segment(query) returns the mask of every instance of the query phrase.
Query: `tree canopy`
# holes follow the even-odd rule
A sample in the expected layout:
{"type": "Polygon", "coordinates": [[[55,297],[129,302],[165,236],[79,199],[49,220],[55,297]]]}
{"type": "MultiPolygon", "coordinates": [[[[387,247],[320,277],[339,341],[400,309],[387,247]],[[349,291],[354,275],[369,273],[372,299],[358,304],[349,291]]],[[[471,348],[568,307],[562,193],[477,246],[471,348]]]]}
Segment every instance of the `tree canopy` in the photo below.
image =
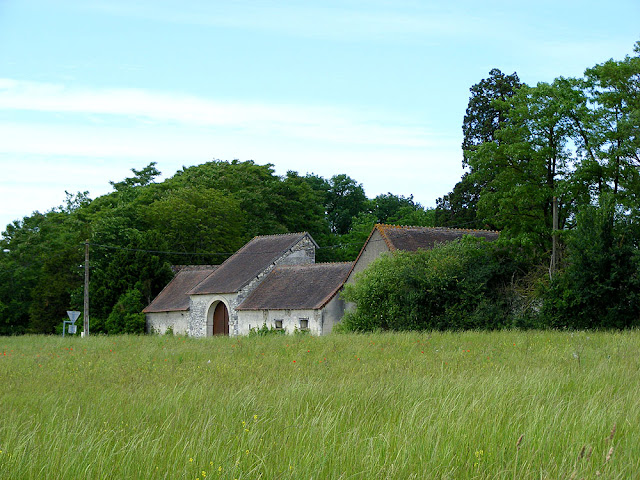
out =
{"type": "Polygon", "coordinates": [[[301,175],[294,171],[278,177],[271,164],[259,165],[252,161],[210,161],[202,165],[183,168],[162,182],[155,181],[160,174],[154,163],[132,171],[132,175],[120,181],[111,181],[113,192],[91,200],[86,192],[67,196],[65,204],[46,213],[36,212],[7,226],[0,243],[0,334],[53,333],[59,329],[68,309],[83,310],[83,288],[84,243],[89,239],[91,272],[90,293],[91,331],[96,333],[141,332],[145,327],[140,312],[172,278],[171,265],[196,264],[219,264],[255,235],[308,231],[322,247],[317,253],[318,261],[353,260],[375,222],[428,222],[431,214],[411,198],[387,194],[368,200],[361,184],[347,175],[337,174],[328,179],[312,174],[301,175]]]}
{"type": "Polygon", "coordinates": [[[463,163],[468,169],[450,193],[436,200],[435,225],[469,228],[487,227],[501,231],[499,242],[480,250],[472,244],[449,245],[415,255],[402,254],[379,260],[346,290],[346,297],[358,307],[345,318],[345,326],[352,329],[461,328],[497,328],[503,326],[540,326],[558,328],[627,328],[640,326],[640,42],[632,55],[620,60],[611,59],[586,70],[582,78],[557,78],[551,83],[541,82],[531,87],[520,82],[516,73],[508,76],[493,68],[488,78],[471,87],[471,95],[463,124],[463,163]],[[554,201],[557,205],[557,226],[554,226],[554,201]],[[555,257],[550,269],[552,251],[555,257]]]}

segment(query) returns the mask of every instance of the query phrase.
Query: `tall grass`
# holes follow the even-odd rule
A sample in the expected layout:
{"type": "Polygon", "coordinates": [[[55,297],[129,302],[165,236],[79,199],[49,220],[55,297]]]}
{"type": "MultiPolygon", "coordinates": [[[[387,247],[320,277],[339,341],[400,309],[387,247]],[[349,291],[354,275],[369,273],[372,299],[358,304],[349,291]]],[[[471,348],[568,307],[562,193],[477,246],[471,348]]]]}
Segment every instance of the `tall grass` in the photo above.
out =
{"type": "Polygon", "coordinates": [[[140,478],[161,479],[334,479],[597,478],[635,478],[640,470],[640,355],[640,332],[606,333],[506,332],[488,333],[450,333],[295,336],[196,339],[176,337],[91,337],[87,339],[25,336],[0,339],[0,479],[140,478]]]}

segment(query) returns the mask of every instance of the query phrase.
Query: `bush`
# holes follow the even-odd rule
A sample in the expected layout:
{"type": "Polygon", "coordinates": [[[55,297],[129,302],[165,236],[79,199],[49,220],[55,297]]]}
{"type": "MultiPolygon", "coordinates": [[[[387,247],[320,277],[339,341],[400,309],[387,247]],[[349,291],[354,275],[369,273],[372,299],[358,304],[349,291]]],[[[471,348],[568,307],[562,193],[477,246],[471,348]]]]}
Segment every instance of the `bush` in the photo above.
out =
{"type": "Polygon", "coordinates": [[[371,264],[357,279],[355,284],[346,285],[343,295],[344,299],[357,305],[356,310],[346,314],[343,320],[344,329],[354,331],[396,330],[493,329],[512,325],[510,310],[510,282],[517,265],[500,250],[498,246],[475,238],[465,238],[429,250],[414,252],[399,252],[381,257],[371,264]]]}
{"type": "Polygon", "coordinates": [[[144,334],[146,322],[145,316],[142,312],[144,306],[142,302],[143,298],[142,293],[136,289],[131,289],[119,297],[118,301],[112,310],[106,321],[106,329],[108,334],[119,334],[123,333],[138,334],[144,334]]]}
{"type": "Polygon", "coordinates": [[[254,327],[249,330],[249,337],[258,336],[279,335],[286,334],[286,329],[277,329],[274,327],[268,327],[264,322],[261,328],[254,327]]]}

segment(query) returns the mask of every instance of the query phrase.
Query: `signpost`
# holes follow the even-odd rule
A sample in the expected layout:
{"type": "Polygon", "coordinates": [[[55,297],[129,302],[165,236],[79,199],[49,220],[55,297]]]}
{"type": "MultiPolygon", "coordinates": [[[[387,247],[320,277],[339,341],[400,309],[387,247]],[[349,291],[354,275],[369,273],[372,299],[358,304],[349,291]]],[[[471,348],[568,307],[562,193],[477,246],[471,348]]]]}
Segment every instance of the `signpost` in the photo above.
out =
{"type": "Polygon", "coordinates": [[[68,329],[70,334],[75,334],[77,330],[77,326],[74,324],[80,315],[81,312],[77,311],[67,311],[67,314],[70,320],[63,321],[63,331],[62,336],[65,337],[65,331],[67,327],[67,323],[69,325],[68,329]]]}

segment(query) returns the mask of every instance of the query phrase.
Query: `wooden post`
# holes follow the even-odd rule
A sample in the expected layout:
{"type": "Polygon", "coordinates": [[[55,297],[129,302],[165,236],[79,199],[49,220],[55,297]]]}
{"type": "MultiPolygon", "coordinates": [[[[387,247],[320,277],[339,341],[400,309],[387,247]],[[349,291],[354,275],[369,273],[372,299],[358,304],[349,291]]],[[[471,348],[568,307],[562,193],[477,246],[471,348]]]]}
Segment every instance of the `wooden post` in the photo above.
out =
{"type": "Polygon", "coordinates": [[[89,239],[85,243],[85,265],[84,288],[84,312],[83,316],[84,324],[84,337],[89,337],[89,239]]]}
{"type": "Polygon", "coordinates": [[[550,269],[550,278],[555,274],[557,267],[557,243],[558,221],[558,214],[557,197],[553,196],[553,220],[552,243],[552,253],[550,269]]]}

